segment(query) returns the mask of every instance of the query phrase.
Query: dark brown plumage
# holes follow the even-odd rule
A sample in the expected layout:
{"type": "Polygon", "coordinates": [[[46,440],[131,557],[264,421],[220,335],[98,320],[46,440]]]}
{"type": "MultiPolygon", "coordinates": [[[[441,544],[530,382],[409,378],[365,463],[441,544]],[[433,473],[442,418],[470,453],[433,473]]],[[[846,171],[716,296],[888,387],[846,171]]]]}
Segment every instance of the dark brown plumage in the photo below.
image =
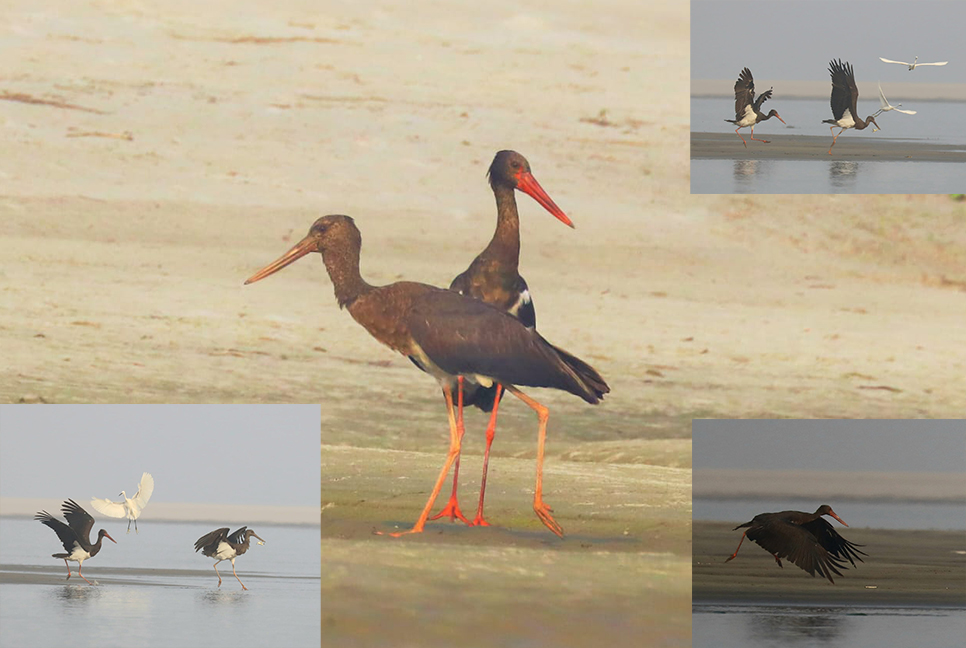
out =
{"type": "Polygon", "coordinates": [[[854,559],[862,560],[858,554],[868,555],[856,548],[864,545],[856,545],[842,538],[821,515],[830,515],[844,525],[849,526],[827,505],[822,505],[813,513],[790,511],[759,514],[751,521],[737,526],[734,530],[747,527],[735,552],[726,562],[735,558],[745,536],[758,544],[773,555],[778,565],[782,567],[781,558],[785,558],[814,577],[816,573],[834,583],[832,575],[842,576],[840,569],[846,568],[845,559],[855,567],[854,559]]]}
{"type": "Polygon", "coordinates": [[[773,116],[785,123],[776,110],[771,110],[767,115],[761,112],[760,108],[764,102],[772,96],[772,88],[755,98],[754,81],[750,69],[746,67],[741,72],[734,86],[735,100],[735,120],[726,119],[724,120],[738,126],[735,131],[742,140],[746,148],[747,144],[738,131],[745,127],[751,127],[751,140],[766,143],[771,143],[767,140],[760,140],[753,137],[754,126],[758,123],[768,120],[773,116]]]}
{"type": "Polygon", "coordinates": [[[317,219],[305,238],[277,260],[248,279],[245,284],[257,281],[283,268],[309,253],[320,252],[334,287],[337,300],[377,340],[408,357],[422,369],[435,377],[442,387],[450,424],[450,453],[424,510],[411,532],[422,532],[428,513],[460,448],[460,433],[457,428],[452,395],[459,377],[467,377],[484,386],[498,382],[537,412],[540,423],[538,439],[537,476],[534,510],[547,527],[559,535],[562,531],[542,499],[542,463],[548,410],[521,392],[515,385],[549,387],[568,391],[595,405],[610,389],[592,367],[550,344],[535,331],[508,314],[490,305],[454,292],[415,282],[399,282],[384,286],[372,286],[363,280],[359,271],[361,236],[352,219],[340,214],[317,219]]]}
{"type": "Polygon", "coordinates": [[[62,513],[67,521],[67,525],[45,511],[38,512],[34,519],[49,527],[57,534],[67,553],[54,553],[52,557],[64,560],[68,570],[67,581],[71,576],[68,560],[79,563],[78,573],[86,582],[90,583],[82,573],[82,563],[87,559],[91,558],[99,553],[104,536],[116,543],[114,539],[103,529],[99,529],[97,542],[92,544],[90,540],[90,533],[94,525],[94,519],[71,498],[62,504],[62,513]]]}
{"type": "Polygon", "coordinates": [[[834,120],[823,120],[823,123],[830,123],[830,133],[834,131],[834,127],[839,126],[842,130],[835,136],[828,152],[830,154],[836,140],[846,129],[853,128],[857,130],[863,130],[870,124],[878,125],[873,116],[868,116],[864,121],[858,117],[857,104],[858,92],[852,67],[848,62],[843,63],[840,59],[830,61],[829,68],[832,84],[832,89],[830,99],[830,106],[834,116],[834,120]]]}
{"type": "Polygon", "coordinates": [[[196,552],[200,550],[205,556],[216,558],[214,567],[219,579],[218,588],[223,583],[217,568],[217,564],[224,560],[230,560],[233,568],[233,573],[244,590],[248,589],[240,580],[235,571],[234,559],[246,553],[250,546],[250,538],[254,536],[262,545],[265,541],[252,530],[248,530],[247,526],[240,528],[229,535],[229,528],[225,527],[213,531],[201,537],[194,545],[196,552]]]}

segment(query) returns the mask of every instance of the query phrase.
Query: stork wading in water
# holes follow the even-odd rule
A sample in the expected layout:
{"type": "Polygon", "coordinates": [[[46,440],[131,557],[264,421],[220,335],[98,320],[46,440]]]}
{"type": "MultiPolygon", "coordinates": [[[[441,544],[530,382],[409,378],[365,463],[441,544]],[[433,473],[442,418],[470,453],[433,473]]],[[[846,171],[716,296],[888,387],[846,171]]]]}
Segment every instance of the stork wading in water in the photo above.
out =
{"type": "Polygon", "coordinates": [[[57,534],[67,553],[54,553],[52,557],[64,560],[68,570],[67,581],[72,575],[67,561],[78,562],[78,573],[87,583],[91,584],[82,573],[82,563],[98,554],[101,548],[103,537],[117,543],[104,529],[99,529],[97,542],[92,544],[90,540],[90,533],[94,525],[94,520],[85,510],[72,500],[67,500],[63,503],[62,512],[68,524],[63,523],[45,511],[41,511],[36,514],[34,519],[49,527],[57,534]]]}
{"type": "Polygon", "coordinates": [[[830,155],[838,136],[848,129],[864,130],[869,124],[875,124],[877,131],[879,128],[874,116],[868,116],[865,120],[859,119],[857,108],[858,90],[856,84],[852,67],[848,62],[837,61],[833,60],[830,64],[829,71],[831,76],[832,86],[830,105],[835,119],[822,121],[831,125],[830,132],[837,126],[843,129],[835,136],[828,152],[830,155]]]}
{"type": "Polygon", "coordinates": [[[213,566],[219,579],[218,588],[223,583],[216,565],[225,560],[230,560],[233,569],[233,573],[244,590],[248,589],[240,580],[235,570],[235,559],[247,552],[250,546],[250,538],[255,537],[260,545],[266,543],[253,530],[249,530],[246,526],[239,529],[229,535],[229,528],[220,528],[205,535],[198,539],[194,546],[196,551],[202,551],[203,555],[217,559],[213,566]]]}
{"type": "Polygon", "coordinates": [[[750,69],[745,67],[741,72],[734,86],[735,100],[735,120],[726,119],[724,120],[738,126],[735,131],[747,149],[747,143],[738,131],[745,127],[751,127],[751,140],[770,144],[770,141],[757,139],[753,137],[754,126],[758,123],[768,120],[773,116],[785,123],[776,110],[771,110],[767,115],[762,113],[760,109],[762,104],[772,96],[772,88],[755,98],[754,81],[750,69]]]}
{"type": "Polygon", "coordinates": [[[154,490],[154,479],[150,473],[143,472],[137,492],[133,498],[128,498],[123,490],[119,494],[124,500],[120,502],[115,502],[111,500],[102,498],[92,498],[91,503],[92,507],[103,515],[115,518],[128,518],[127,534],[130,530],[131,522],[134,522],[136,533],[138,533],[137,520],[141,512],[147,504],[154,490]]]}

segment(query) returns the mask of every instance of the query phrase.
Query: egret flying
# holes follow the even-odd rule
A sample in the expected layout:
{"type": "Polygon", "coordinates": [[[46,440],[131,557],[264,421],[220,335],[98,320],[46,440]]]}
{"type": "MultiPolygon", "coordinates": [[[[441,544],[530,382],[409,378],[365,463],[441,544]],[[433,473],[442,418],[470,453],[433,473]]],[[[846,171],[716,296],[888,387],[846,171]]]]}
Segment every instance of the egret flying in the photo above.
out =
{"type": "Polygon", "coordinates": [[[91,503],[92,507],[100,513],[107,516],[117,518],[125,518],[129,519],[127,533],[129,533],[131,521],[134,521],[136,533],[138,533],[136,521],[147,504],[154,490],[154,480],[150,473],[144,472],[141,478],[137,492],[133,498],[128,498],[123,490],[119,494],[125,500],[121,502],[115,502],[108,499],[98,498],[92,498],[91,503]]]}
{"type": "Polygon", "coordinates": [[[945,66],[948,62],[917,63],[919,57],[916,57],[913,63],[904,62],[891,60],[879,57],[882,62],[898,64],[907,66],[909,71],[913,70],[919,66],[945,66]]]}
{"type": "Polygon", "coordinates": [[[242,527],[229,536],[229,528],[225,527],[211,532],[201,537],[195,544],[195,552],[201,550],[204,555],[217,559],[214,566],[219,579],[218,588],[223,582],[217,569],[217,564],[224,560],[230,560],[233,568],[233,573],[243,589],[247,590],[235,571],[234,559],[243,554],[249,549],[250,537],[254,536],[259,540],[258,544],[263,545],[265,541],[258,536],[253,530],[247,530],[247,527],[242,527]]]}
{"type": "Polygon", "coordinates": [[[774,116],[785,123],[776,110],[772,110],[766,115],[760,111],[761,105],[772,96],[772,88],[755,98],[754,83],[750,69],[745,67],[741,72],[734,86],[735,100],[735,112],[736,116],[734,120],[728,119],[724,120],[738,126],[735,131],[742,140],[747,149],[747,144],[738,131],[742,128],[751,126],[751,140],[769,144],[769,140],[759,140],[753,137],[754,126],[758,123],[766,120],[774,116]]]}
{"type": "Polygon", "coordinates": [[[837,138],[847,129],[853,128],[860,131],[873,123],[879,129],[873,114],[864,120],[858,117],[857,106],[858,92],[852,67],[848,62],[832,60],[829,68],[832,84],[830,104],[835,119],[822,121],[831,124],[830,132],[837,126],[843,129],[835,136],[828,152],[830,154],[837,138]]]}
{"type": "MultiPolygon", "coordinates": [[[[898,109],[900,108],[897,107],[902,105],[901,103],[894,106],[890,105],[888,101],[885,97],[880,84],[879,85],[879,92],[881,108],[874,114],[877,116],[883,112],[894,110],[901,113],[913,115],[916,114],[916,111],[898,109]]],[[[874,129],[874,132],[878,129],[874,129]]]]}
{"type": "Polygon", "coordinates": [[[116,543],[112,537],[103,529],[99,529],[97,543],[90,543],[90,533],[94,525],[94,519],[82,508],[72,500],[66,500],[62,507],[63,514],[67,521],[67,525],[44,511],[38,512],[34,519],[49,527],[57,534],[67,553],[54,553],[52,557],[66,560],[65,564],[68,568],[68,581],[71,575],[68,560],[78,562],[78,573],[87,583],[91,584],[81,572],[83,562],[99,553],[102,545],[102,539],[106,537],[116,543]]]}

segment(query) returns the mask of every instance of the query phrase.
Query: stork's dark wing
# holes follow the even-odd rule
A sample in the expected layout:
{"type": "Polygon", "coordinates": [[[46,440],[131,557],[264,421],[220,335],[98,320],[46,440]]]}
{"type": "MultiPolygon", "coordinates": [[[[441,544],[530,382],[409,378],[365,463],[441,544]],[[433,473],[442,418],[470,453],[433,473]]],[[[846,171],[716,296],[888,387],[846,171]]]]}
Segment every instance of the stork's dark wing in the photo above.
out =
{"type": "Polygon", "coordinates": [[[506,274],[502,272],[503,264],[496,260],[484,258],[482,254],[476,257],[468,269],[456,277],[449,286],[449,290],[483,301],[514,316],[529,328],[535,328],[535,311],[529,296],[528,286],[524,279],[515,273],[506,274]]]}
{"type": "Polygon", "coordinates": [[[72,552],[77,538],[75,531],[66,524],[55,518],[45,511],[41,511],[36,514],[34,519],[39,521],[51,528],[57,534],[65,549],[68,553],[72,552]]]}
{"type": "Polygon", "coordinates": [[[868,555],[857,548],[865,545],[856,545],[843,538],[828,521],[822,518],[818,518],[801,526],[802,528],[814,535],[818,542],[833,556],[840,559],[847,559],[855,567],[853,558],[863,562],[859,555],[868,555]]]}
{"type": "Polygon", "coordinates": [[[240,544],[246,542],[245,533],[247,529],[247,526],[240,528],[233,533],[227,538],[230,543],[240,544]]]}
{"type": "Polygon", "coordinates": [[[834,584],[832,574],[841,576],[839,569],[848,568],[845,564],[824,548],[813,534],[801,526],[776,519],[772,519],[753,527],[747,531],[747,537],[779,558],[785,558],[814,577],[816,572],[834,584]]]}
{"type": "Polygon", "coordinates": [[[829,68],[832,84],[832,90],[830,100],[830,107],[836,120],[841,119],[846,110],[852,110],[857,100],[857,92],[852,71],[851,64],[832,60],[829,68]]]}
{"type": "Polygon", "coordinates": [[[208,554],[208,549],[213,547],[216,548],[218,544],[226,538],[229,532],[230,528],[221,528],[208,533],[197,540],[194,546],[196,552],[200,550],[206,550],[202,553],[208,554]]]}
{"type": "Polygon", "coordinates": [[[74,530],[78,538],[81,542],[90,545],[90,534],[94,524],[94,518],[90,515],[72,499],[65,501],[62,507],[62,511],[70,528],[74,530]]]}
{"type": "Polygon", "coordinates": [[[761,105],[768,99],[772,96],[772,89],[769,90],[761,94],[757,99],[754,104],[754,109],[756,112],[760,112],[761,105]]]}
{"type": "Polygon", "coordinates": [[[745,115],[747,106],[754,106],[754,83],[752,74],[749,68],[745,67],[741,72],[734,86],[735,96],[735,107],[736,119],[740,121],[745,115]]]}

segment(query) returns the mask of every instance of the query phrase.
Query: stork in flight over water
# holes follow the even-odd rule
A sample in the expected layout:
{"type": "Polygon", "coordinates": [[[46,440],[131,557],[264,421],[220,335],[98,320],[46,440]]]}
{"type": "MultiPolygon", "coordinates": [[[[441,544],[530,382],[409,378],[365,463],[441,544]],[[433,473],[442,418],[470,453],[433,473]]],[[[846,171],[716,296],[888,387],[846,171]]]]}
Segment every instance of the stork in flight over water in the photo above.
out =
{"type": "Polygon", "coordinates": [[[904,62],[891,60],[879,57],[881,61],[888,63],[898,64],[907,66],[909,71],[911,71],[920,66],[943,66],[947,64],[947,61],[942,62],[922,63],[917,63],[919,57],[916,57],[913,63],[904,62]]]}
{"type": "Polygon", "coordinates": [[[847,62],[831,60],[829,70],[831,76],[832,86],[830,105],[835,119],[822,121],[831,124],[830,133],[837,126],[843,129],[835,136],[828,152],[829,155],[837,139],[846,129],[864,130],[870,123],[875,125],[878,131],[878,125],[873,116],[869,116],[864,120],[858,117],[857,105],[858,93],[852,66],[847,62]]]}

